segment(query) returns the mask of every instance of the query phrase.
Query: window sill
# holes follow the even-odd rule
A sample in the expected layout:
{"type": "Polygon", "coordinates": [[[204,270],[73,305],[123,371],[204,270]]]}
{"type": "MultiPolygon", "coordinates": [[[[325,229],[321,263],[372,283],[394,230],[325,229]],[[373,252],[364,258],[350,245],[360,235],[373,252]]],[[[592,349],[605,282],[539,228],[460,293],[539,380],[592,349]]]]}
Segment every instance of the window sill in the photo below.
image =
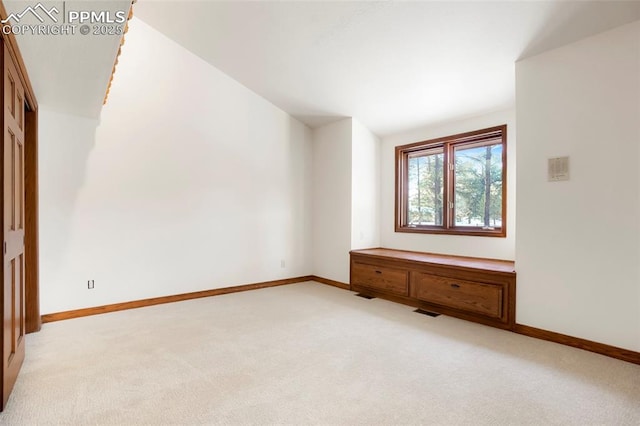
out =
{"type": "Polygon", "coordinates": [[[490,231],[488,230],[483,230],[476,228],[471,229],[467,228],[459,227],[446,229],[433,227],[402,227],[396,226],[395,232],[409,233],[430,234],[456,235],[467,236],[495,237],[502,238],[506,238],[506,229],[503,228],[490,231]]]}

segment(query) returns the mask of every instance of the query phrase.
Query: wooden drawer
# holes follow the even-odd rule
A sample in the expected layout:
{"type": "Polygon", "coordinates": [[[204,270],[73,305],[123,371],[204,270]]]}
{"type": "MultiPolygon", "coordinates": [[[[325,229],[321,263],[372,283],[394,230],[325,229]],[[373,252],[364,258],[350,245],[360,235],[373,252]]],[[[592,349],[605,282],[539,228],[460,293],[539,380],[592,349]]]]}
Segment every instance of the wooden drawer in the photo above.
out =
{"type": "Polygon", "coordinates": [[[502,310],[503,300],[503,290],[502,286],[442,277],[413,271],[411,285],[411,297],[428,302],[484,315],[495,318],[501,318],[503,314],[502,310]]]}
{"type": "Polygon", "coordinates": [[[395,294],[406,296],[408,295],[408,271],[404,270],[385,267],[358,263],[352,263],[352,284],[366,287],[395,294]]]}

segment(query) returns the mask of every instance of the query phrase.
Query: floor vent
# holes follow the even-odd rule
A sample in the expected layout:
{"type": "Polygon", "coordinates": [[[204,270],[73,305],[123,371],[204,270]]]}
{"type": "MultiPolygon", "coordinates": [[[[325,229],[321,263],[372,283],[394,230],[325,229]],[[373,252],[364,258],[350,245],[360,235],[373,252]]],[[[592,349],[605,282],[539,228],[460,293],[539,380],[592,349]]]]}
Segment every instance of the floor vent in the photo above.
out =
{"type": "Polygon", "coordinates": [[[367,295],[365,294],[359,293],[357,294],[356,295],[356,296],[361,297],[367,299],[373,299],[376,297],[367,295]]]}
{"type": "Polygon", "coordinates": [[[421,309],[417,309],[413,312],[416,312],[422,314],[427,315],[431,317],[437,317],[441,314],[428,311],[421,309]]]}

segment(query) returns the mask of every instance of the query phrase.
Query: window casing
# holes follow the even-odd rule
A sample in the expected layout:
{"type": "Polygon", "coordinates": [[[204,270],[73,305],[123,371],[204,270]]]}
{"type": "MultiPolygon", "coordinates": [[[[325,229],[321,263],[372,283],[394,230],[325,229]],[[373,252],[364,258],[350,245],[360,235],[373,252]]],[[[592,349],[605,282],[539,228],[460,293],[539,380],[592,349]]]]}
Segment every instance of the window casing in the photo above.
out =
{"type": "Polygon", "coordinates": [[[506,143],[506,125],[396,147],[396,197],[395,232],[447,234],[506,237],[507,172],[506,143]]]}

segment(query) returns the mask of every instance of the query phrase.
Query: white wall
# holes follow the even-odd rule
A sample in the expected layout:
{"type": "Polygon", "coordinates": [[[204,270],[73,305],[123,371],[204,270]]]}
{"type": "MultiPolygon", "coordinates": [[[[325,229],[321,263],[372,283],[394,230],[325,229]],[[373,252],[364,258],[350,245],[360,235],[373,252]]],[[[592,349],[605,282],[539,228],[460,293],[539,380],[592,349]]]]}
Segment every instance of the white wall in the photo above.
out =
{"type": "Polygon", "coordinates": [[[42,313],[60,312],[55,308],[65,303],[60,301],[66,298],[74,301],[80,298],[82,291],[86,292],[86,281],[92,277],[80,272],[69,276],[71,269],[83,269],[84,258],[74,259],[71,251],[72,239],[77,232],[76,219],[77,200],[86,179],[87,160],[94,148],[96,128],[100,123],[96,120],[58,113],[49,109],[44,105],[39,105],[39,223],[40,301],[42,313]]]}
{"type": "Polygon", "coordinates": [[[351,249],[376,247],[380,246],[379,225],[379,172],[380,140],[355,118],[348,118],[313,129],[313,273],[318,276],[349,284],[349,253],[351,249]]]}
{"type": "Polygon", "coordinates": [[[311,274],[311,132],[307,127],[142,22],[133,19],[111,92],[99,124],[82,118],[58,114],[42,107],[40,127],[41,159],[41,305],[45,313],[311,274]],[[95,290],[87,290],[86,280],[95,279],[95,290]]]}
{"type": "Polygon", "coordinates": [[[349,283],[349,251],[351,247],[352,169],[352,118],[347,118],[313,130],[313,148],[312,152],[313,164],[313,274],[325,278],[345,283],[349,283]]]}
{"type": "Polygon", "coordinates": [[[380,247],[380,140],[356,119],[352,119],[352,178],[351,249],[380,247]]]}
{"type": "Polygon", "coordinates": [[[515,259],[515,241],[516,231],[515,222],[516,199],[515,195],[516,165],[515,110],[506,110],[464,120],[446,123],[435,127],[422,128],[382,138],[381,165],[381,246],[390,248],[458,255],[511,260],[515,259]],[[395,233],[395,146],[402,145],[482,129],[507,123],[507,238],[401,233],[395,233]]]}
{"type": "Polygon", "coordinates": [[[640,351],[640,173],[640,22],[631,24],[522,61],[517,64],[518,182],[516,268],[518,273],[517,322],[524,324],[633,350],[640,351]],[[552,183],[547,181],[546,170],[547,157],[570,156],[571,181],[552,183]]]}

